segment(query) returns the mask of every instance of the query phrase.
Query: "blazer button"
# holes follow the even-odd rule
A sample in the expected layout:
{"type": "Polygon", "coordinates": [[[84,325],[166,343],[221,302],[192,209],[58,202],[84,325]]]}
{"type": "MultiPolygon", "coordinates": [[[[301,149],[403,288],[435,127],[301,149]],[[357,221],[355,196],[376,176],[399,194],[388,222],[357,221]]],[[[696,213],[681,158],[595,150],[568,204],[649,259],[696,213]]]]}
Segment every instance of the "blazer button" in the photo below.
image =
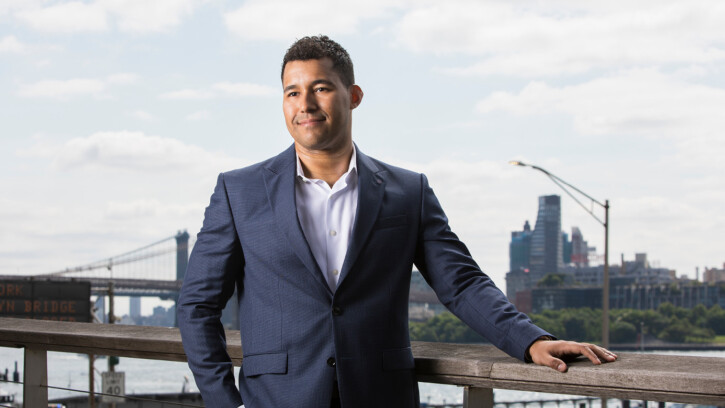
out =
{"type": "Polygon", "coordinates": [[[336,362],[334,358],[333,357],[329,357],[327,361],[327,365],[331,367],[335,367],[336,366],[336,362]]]}
{"type": "Polygon", "coordinates": [[[342,313],[342,309],[338,306],[334,306],[332,309],[332,311],[333,315],[338,316],[340,316],[342,313]]]}

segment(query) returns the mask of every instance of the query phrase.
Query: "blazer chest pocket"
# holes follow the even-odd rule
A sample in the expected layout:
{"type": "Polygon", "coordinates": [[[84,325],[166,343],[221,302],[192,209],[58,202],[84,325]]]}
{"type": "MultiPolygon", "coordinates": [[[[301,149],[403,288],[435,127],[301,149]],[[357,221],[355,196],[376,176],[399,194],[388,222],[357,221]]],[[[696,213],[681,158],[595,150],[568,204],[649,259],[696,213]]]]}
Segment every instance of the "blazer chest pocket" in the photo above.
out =
{"type": "Polygon", "coordinates": [[[281,352],[279,353],[257,354],[246,356],[243,358],[242,365],[242,370],[246,378],[249,377],[265,374],[286,374],[287,370],[287,352],[281,352]]]}
{"type": "Polygon", "coordinates": [[[391,216],[378,218],[374,226],[374,229],[381,229],[390,228],[407,225],[408,223],[406,213],[401,215],[391,216]]]}
{"type": "Polygon", "coordinates": [[[383,371],[404,370],[415,369],[415,361],[413,356],[411,347],[406,347],[406,348],[383,350],[383,371]]]}

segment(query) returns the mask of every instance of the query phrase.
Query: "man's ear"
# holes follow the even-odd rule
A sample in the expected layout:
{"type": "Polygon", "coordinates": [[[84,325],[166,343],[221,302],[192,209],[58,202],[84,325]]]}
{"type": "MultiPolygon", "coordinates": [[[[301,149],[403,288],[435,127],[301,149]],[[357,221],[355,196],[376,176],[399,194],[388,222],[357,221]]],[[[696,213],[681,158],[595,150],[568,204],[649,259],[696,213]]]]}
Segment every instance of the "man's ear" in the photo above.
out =
{"type": "Polygon", "coordinates": [[[357,85],[351,85],[349,89],[350,95],[350,109],[354,109],[358,106],[359,106],[363,98],[364,94],[361,88],[357,85]]]}

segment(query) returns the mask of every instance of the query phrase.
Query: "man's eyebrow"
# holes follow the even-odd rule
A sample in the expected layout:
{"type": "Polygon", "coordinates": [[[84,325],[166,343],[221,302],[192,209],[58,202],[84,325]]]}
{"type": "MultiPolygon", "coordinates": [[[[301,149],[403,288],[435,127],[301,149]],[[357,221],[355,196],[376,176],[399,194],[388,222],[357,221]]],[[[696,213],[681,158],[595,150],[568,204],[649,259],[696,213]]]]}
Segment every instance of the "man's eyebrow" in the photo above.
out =
{"type": "MultiPolygon", "coordinates": [[[[333,82],[329,80],[325,79],[319,79],[312,81],[311,86],[313,86],[321,84],[333,87],[335,86],[333,82]]],[[[293,89],[298,88],[298,84],[291,84],[285,87],[284,86],[283,92],[287,92],[293,89]]]]}
{"type": "Polygon", "coordinates": [[[332,81],[324,79],[318,79],[312,82],[313,87],[315,85],[322,84],[330,86],[334,86],[334,84],[332,81]]]}

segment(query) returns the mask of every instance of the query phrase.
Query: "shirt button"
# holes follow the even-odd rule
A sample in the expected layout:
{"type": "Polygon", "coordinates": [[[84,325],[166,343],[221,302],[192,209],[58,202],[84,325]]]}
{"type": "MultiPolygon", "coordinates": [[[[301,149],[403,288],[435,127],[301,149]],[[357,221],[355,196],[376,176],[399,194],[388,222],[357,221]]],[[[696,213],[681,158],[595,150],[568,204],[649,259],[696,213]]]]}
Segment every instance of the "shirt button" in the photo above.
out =
{"type": "Polygon", "coordinates": [[[338,306],[334,306],[332,309],[332,311],[333,315],[338,316],[340,316],[342,313],[342,309],[338,306]]]}
{"type": "Polygon", "coordinates": [[[336,236],[337,234],[338,233],[334,230],[330,230],[330,232],[329,232],[331,236],[336,236]]]}
{"type": "Polygon", "coordinates": [[[340,272],[336,269],[332,271],[332,274],[335,276],[337,276],[339,273],[340,272]]]}
{"type": "Polygon", "coordinates": [[[335,367],[336,366],[336,362],[334,358],[332,357],[331,357],[327,359],[327,365],[331,367],[335,367]]]}

